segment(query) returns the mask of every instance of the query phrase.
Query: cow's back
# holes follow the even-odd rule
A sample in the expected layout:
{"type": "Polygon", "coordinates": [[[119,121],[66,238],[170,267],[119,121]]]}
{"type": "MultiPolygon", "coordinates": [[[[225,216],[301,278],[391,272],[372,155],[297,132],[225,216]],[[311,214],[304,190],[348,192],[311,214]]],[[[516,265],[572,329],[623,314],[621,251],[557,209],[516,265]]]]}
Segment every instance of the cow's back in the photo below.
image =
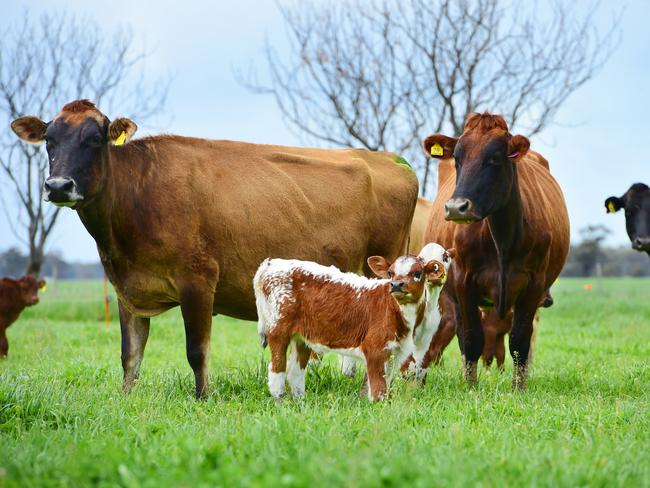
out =
{"type": "MultiPolygon", "coordinates": [[[[560,187],[548,169],[548,162],[540,154],[530,150],[522,159],[516,163],[519,185],[525,217],[525,224],[532,233],[537,234],[546,233],[551,236],[549,263],[546,286],[550,286],[560,273],[565,262],[569,246],[569,220],[565,201],[560,187]]],[[[454,192],[456,184],[456,175],[453,158],[439,161],[439,173],[438,192],[434,201],[430,219],[425,234],[425,242],[437,242],[447,248],[453,247],[456,234],[463,232],[479,235],[486,221],[463,225],[445,220],[444,206],[454,192]]]]}
{"type": "Polygon", "coordinates": [[[140,193],[132,197],[131,207],[122,208],[125,218],[134,219],[132,229],[148,235],[132,245],[132,256],[144,264],[129,269],[141,269],[140,273],[123,273],[128,284],[117,283],[118,290],[133,289],[130,295],[148,297],[148,303],[132,304],[138,314],[160,313],[150,301],[175,300],[174,275],[192,269],[216,283],[215,312],[247,319],[256,318],[252,280],[258,265],[267,257],[302,259],[335,266],[345,271],[363,271],[368,255],[380,254],[393,260],[403,251],[417,197],[417,179],[411,168],[393,154],[363,150],[327,150],[172,137],[156,137],[133,142],[127,145],[152,146],[158,158],[154,163],[143,160],[138,174],[130,180],[147,179],[136,187],[140,193]],[[150,203],[144,212],[140,207],[143,201],[150,203]],[[154,277],[141,276],[149,271],[154,277]]]}

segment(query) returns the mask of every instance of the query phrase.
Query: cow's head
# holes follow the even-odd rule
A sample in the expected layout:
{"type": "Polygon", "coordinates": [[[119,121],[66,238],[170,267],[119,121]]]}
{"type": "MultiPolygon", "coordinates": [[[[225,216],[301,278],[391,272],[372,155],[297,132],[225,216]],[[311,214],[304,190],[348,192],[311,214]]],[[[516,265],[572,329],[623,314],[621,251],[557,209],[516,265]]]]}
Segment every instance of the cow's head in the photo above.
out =
{"type": "Polygon", "coordinates": [[[27,306],[31,306],[36,304],[39,302],[38,291],[45,287],[45,280],[38,280],[31,275],[27,275],[19,279],[18,282],[20,289],[20,294],[22,302],[27,306]]]}
{"type": "Polygon", "coordinates": [[[130,139],[137,130],[137,125],[127,118],[118,118],[112,122],[88,100],[77,100],[65,105],[57,116],[51,122],[45,122],[34,116],[24,116],[13,121],[11,127],[21,140],[33,144],[45,142],[49,161],[49,176],[43,185],[43,198],[59,206],[65,206],[77,209],[82,207],[96,195],[103,187],[104,164],[108,144],[122,144],[130,139]]]}
{"type": "Polygon", "coordinates": [[[621,209],[625,209],[626,226],[627,233],[632,243],[632,246],[635,250],[647,252],[650,256],[650,188],[646,185],[642,183],[634,183],[623,196],[619,197],[612,196],[606,199],[605,204],[608,213],[615,213],[621,209]]]}
{"type": "Polygon", "coordinates": [[[529,150],[530,142],[525,136],[509,134],[507,123],[501,115],[471,113],[467,118],[463,133],[458,139],[438,134],[431,135],[424,140],[424,149],[427,154],[439,159],[454,158],[456,166],[456,188],[451,198],[445,205],[446,219],[460,223],[470,223],[487,217],[504,206],[510,198],[516,175],[515,165],[529,150]]]}
{"type": "Polygon", "coordinates": [[[434,282],[444,282],[449,265],[434,259],[426,261],[421,257],[413,255],[399,256],[392,264],[382,256],[373,256],[368,258],[368,264],[372,271],[380,278],[386,278],[390,280],[390,292],[402,304],[419,302],[424,292],[424,286],[428,279],[434,282]]]}

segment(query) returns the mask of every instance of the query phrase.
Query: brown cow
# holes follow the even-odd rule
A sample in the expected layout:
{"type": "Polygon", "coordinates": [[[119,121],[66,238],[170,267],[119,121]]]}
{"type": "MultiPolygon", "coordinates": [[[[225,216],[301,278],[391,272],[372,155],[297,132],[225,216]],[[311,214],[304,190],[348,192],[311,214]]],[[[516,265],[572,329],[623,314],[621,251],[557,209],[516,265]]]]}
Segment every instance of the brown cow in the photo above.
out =
{"type": "Polygon", "coordinates": [[[187,357],[195,375],[197,397],[207,395],[211,316],[218,313],[249,320],[257,319],[252,280],[259,263],[269,256],[298,258],[334,265],[344,270],[370,273],[365,258],[378,253],[393,259],[404,251],[418,192],[418,181],[412,169],[394,154],[361,150],[327,150],[251,144],[165,135],[130,140],[138,127],[130,119],[120,118],[111,121],[86,99],[68,103],[50,123],[30,116],[15,120],[11,127],[22,140],[33,143],[46,140],[51,172],[44,186],[44,198],[58,205],[73,208],[97,244],[102,264],[118,295],[122,340],[122,363],[124,371],[124,390],[129,391],[137,378],[149,331],[150,318],[180,304],[185,326],[187,357]]]}
{"type": "Polygon", "coordinates": [[[412,253],[417,253],[425,246],[424,237],[425,231],[428,224],[433,204],[433,202],[422,197],[418,197],[417,203],[411,224],[410,236],[408,250],[412,253]]]}
{"type": "Polygon", "coordinates": [[[39,302],[38,290],[45,286],[45,280],[38,280],[31,275],[27,275],[17,280],[9,278],[4,278],[0,279],[0,358],[5,358],[8,354],[9,345],[5,330],[16,321],[24,308],[35,305],[39,302]]]}
{"type": "Polygon", "coordinates": [[[562,192],[539,155],[529,150],[529,140],[521,135],[511,135],[503,116],[477,113],[468,116],[463,133],[458,139],[438,134],[427,137],[424,142],[424,151],[441,160],[440,174],[447,177],[440,186],[425,237],[426,242],[437,242],[446,247],[454,247],[457,252],[448,281],[443,292],[459,327],[459,340],[465,364],[464,371],[468,383],[475,383],[477,378],[476,366],[483,349],[484,338],[479,306],[495,306],[499,317],[503,319],[509,310],[513,309],[513,323],[510,338],[510,351],[515,364],[513,386],[525,388],[527,362],[535,314],[544,294],[559,274],[565,262],[569,246],[569,220],[562,192]]]}

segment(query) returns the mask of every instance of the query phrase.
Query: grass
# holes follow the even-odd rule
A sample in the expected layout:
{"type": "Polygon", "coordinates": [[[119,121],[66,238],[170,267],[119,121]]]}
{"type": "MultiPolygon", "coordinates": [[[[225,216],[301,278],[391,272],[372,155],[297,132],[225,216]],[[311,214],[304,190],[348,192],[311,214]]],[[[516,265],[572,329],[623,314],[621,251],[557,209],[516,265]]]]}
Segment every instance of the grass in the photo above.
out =
{"type": "Polygon", "coordinates": [[[303,402],[287,401],[277,408],[267,393],[265,370],[269,352],[260,350],[254,324],[220,316],[213,321],[211,396],[205,403],[192,399],[193,379],[185,359],[183,330],[177,309],[154,319],[139,384],[130,395],[121,394],[120,338],[113,301],[110,328],[104,326],[100,283],[63,283],[49,288],[38,306],[28,310],[9,330],[10,357],[0,364],[0,486],[275,486],[650,486],[650,279],[607,279],[593,283],[593,291],[583,289],[584,281],[563,279],[553,288],[555,306],[544,312],[528,391],[511,392],[511,360],[506,361],[506,372],[480,370],[479,387],[469,390],[461,380],[458,349],[455,340],[445,354],[444,365],[432,371],[423,390],[400,379],[395,383],[391,401],[372,405],[358,398],[361,376],[351,380],[338,375],[334,356],[307,376],[307,397],[303,402]]]}

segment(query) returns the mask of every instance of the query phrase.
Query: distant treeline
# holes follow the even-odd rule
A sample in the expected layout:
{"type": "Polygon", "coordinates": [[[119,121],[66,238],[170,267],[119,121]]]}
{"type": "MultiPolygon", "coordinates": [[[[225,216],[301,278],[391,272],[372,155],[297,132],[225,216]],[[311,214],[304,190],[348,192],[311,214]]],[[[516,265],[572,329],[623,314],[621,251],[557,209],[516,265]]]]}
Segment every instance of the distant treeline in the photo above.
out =
{"type": "Polygon", "coordinates": [[[628,247],[602,247],[595,254],[592,249],[587,249],[581,244],[571,246],[567,262],[561,276],[570,277],[607,276],[614,277],[620,276],[645,277],[650,276],[650,257],[645,253],[635,251],[628,247]]]}
{"type": "MultiPolygon", "coordinates": [[[[650,276],[650,259],[647,254],[634,251],[626,247],[602,248],[595,250],[582,244],[571,246],[568,259],[561,276],[570,277],[584,277],[600,275],[605,276],[633,276],[637,277],[650,276]]],[[[45,263],[41,275],[47,277],[58,279],[101,279],[103,275],[103,268],[99,262],[90,264],[65,261],[59,254],[51,253],[46,255],[45,263]]],[[[0,253],[0,277],[18,277],[24,275],[27,265],[27,256],[14,247],[0,253]]]]}
{"type": "MultiPolygon", "coordinates": [[[[59,255],[55,253],[47,253],[45,259],[41,272],[41,276],[56,279],[101,279],[103,276],[103,268],[100,262],[90,264],[75,262],[69,262],[65,260],[59,255]]],[[[0,253],[0,277],[19,277],[24,275],[27,268],[28,257],[16,248],[12,248],[0,253]]]]}

